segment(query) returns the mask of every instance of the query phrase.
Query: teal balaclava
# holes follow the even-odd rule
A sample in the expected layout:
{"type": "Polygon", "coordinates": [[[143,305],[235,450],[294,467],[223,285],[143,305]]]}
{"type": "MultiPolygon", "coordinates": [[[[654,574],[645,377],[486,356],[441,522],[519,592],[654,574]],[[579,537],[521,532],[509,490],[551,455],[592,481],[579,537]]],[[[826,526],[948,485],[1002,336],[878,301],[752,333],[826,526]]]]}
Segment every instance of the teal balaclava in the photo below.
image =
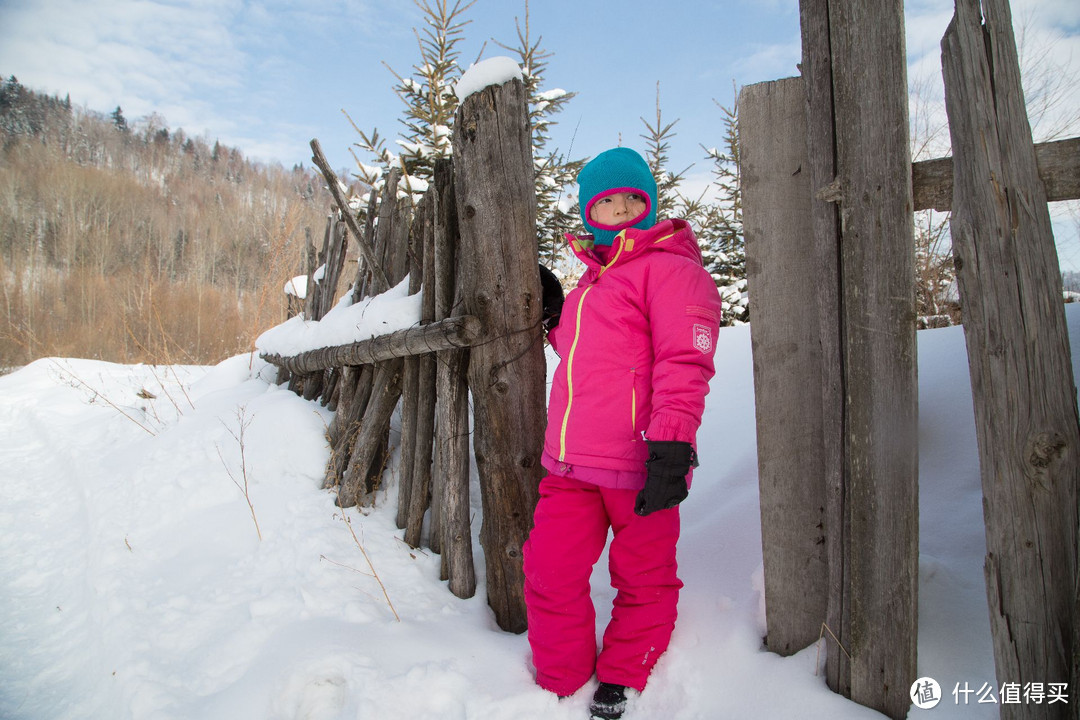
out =
{"type": "Polygon", "coordinates": [[[648,164],[641,155],[629,148],[617,147],[599,154],[582,169],[578,176],[581,217],[585,226],[594,236],[595,244],[610,246],[620,231],[630,227],[646,229],[656,225],[657,186],[648,164]],[[646,198],[647,208],[642,215],[618,226],[598,226],[589,221],[589,211],[596,201],[608,195],[631,191],[637,192],[646,198]]]}

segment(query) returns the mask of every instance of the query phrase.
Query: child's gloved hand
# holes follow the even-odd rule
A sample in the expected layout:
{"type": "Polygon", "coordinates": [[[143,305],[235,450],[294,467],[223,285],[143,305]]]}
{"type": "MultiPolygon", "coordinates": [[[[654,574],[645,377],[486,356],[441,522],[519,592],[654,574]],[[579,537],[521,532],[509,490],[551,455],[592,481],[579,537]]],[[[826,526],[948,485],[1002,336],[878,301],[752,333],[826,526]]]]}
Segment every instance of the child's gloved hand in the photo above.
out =
{"type": "Polygon", "coordinates": [[[649,457],[646,463],[648,473],[644,489],[637,496],[635,504],[635,513],[641,517],[656,511],[675,507],[688,496],[686,477],[691,468],[698,466],[696,453],[690,443],[679,441],[646,441],[649,449],[649,457]]]}
{"type": "Polygon", "coordinates": [[[542,287],[542,322],[545,332],[549,332],[558,324],[564,301],[564,292],[558,279],[553,272],[541,264],[539,268],[542,287]]]}

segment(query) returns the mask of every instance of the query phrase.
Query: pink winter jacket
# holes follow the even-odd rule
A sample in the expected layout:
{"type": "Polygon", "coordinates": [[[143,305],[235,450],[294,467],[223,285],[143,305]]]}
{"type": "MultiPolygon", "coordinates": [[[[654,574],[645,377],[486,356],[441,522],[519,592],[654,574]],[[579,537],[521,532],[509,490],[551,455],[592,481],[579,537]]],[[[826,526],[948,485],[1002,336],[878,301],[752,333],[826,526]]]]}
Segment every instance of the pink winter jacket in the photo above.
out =
{"type": "Polygon", "coordinates": [[[713,356],[722,305],[715,283],[704,268],[694,232],[684,220],[666,220],[647,230],[631,229],[621,232],[605,255],[606,263],[584,241],[568,234],[573,249],[587,267],[576,288],[567,295],[558,326],[549,334],[549,340],[561,359],[550,390],[544,461],[549,471],[613,487],[640,488],[645,483],[646,440],[678,440],[695,444],[714,367],[713,356]]]}

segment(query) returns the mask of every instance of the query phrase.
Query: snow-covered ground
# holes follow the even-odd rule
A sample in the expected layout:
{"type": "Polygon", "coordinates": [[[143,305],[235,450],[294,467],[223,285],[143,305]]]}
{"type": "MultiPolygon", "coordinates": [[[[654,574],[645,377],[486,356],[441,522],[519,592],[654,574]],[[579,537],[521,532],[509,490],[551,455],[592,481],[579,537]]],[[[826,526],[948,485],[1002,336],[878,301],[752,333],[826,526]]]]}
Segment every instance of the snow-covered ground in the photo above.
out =
{"type": "MultiPolygon", "coordinates": [[[[320,485],[328,451],[323,436],[329,413],[273,384],[274,368],[242,355],[212,367],[125,366],[82,360],[47,358],[0,379],[0,718],[155,719],[397,718],[582,720],[593,688],[561,702],[533,685],[526,637],[498,631],[484,598],[482,561],[478,597],[459,601],[439,579],[439,557],[407,546],[394,523],[397,490],[391,480],[374,509],[340,511],[320,485]]],[[[702,430],[701,467],[683,513],[681,615],[671,647],[625,718],[784,718],[848,720],[881,716],[831,693],[816,670],[816,646],[785,659],[761,650],[764,620],[749,327],[721,331],[714,379],[702,430]]],[[[978,466],[962,329],[951,328],[919,332],[921,480],[920,673],[939,680],[945,699],[927,715],[934,718],[996,718],[999,706],[955,699],[952,689],[995,684],[982,572],[984,548],[978,466]]],[[[602,560],[593,585],[601,624],[612,595],[602,560]]],[[[1080,304],[1066,307],[1073,338],[1080,337],[1080,304]]],[[[480,508],[474,491],[474,533],[479,532],[480,508]]]]}

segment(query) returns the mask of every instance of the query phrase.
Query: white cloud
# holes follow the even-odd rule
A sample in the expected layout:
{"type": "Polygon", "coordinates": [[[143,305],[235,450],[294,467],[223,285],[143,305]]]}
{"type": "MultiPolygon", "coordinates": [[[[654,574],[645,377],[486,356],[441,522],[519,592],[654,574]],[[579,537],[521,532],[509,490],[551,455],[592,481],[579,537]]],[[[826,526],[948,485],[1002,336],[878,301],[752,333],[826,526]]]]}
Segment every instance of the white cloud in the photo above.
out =
{"type": "MultiPolygon", "coordinates": [[[[14,75],[32,89],[71,96],[72,101],[106,113],[119,104],[130,121],[154,112],[194,136],[206,133],[256,156],[284,147],[300,147],[305,158],[307,140],[320,135],[328,152],[341,151],[356,137],[339,110],[345,108],[362,128],[380,127],[384,136],[393,137],[401,107],[390,90],[393,78],[382,62],[407,75],[417,55],[412,27],[423,27],[421,12],[410,2],[379,3],[369,0],[29,0],[0,0],[0,74],[14,75]]],[[[585,118],[577,147],[593,147],[591,124],[599,124],[611,141],[636,142],[642,129],[637,117],[650,115],[656,78],[663,78],[665,116],[681,118],[677,145],[697,160],[697,143],[717,143],[721,118],[711,99],[730,105],[733,79],[741,85],[796,75],[801,52],[796,5],[786,0],[768,0],[740,10],[743,21],[730,28],[707,23],[705,41],[695,28],[686,28],[685,53],[664,53],[670,65],[657,58],[654,69],[641,76],[640,91],[618,88],[619,107],[630,108],[616,118],[605,111],[614,101],[604,87],[591,87],[596,53],[552,79],[578,94],[558,130],[576,130],[575,116],[585,118]]],[[[1016,18],[1031,16],[1032,47],[1049,48],[1046,57],[1059,76],[1078,77],[1080,6],[1075,0],[1014,0],[1016,18]]],[[[941,106],[940,39],[952,14],[952,0],[906,0],[909,79],[928,78],[930,102],[941,106]]],[[[522,8],[508,9],[497,0],[484,0],[468,12],[466,65],[486,35],[505,37],[522,8]]],[[[573,56],[581,41],[572,28],[536,25],[539,15],[565,16],[565,4],[553,1],[532,8],[534,32],[544,31],[546,48],[554,51],[553,75],[561,58],[573,56]]],[[[1077,115],[1077,91],[1069,91],[1060,113],[1077,115]]],[[[627,26],[645,37],[650,29],[645,20],[627,26]]],[[[595,18],[597,10],[577,8],[585,19],[595,18]]],[[[608,38],[589,37],[600,50],[608,38]]],[[[703,8],[692,11],[702,18],[714,11],[703,8]]]]}
{"type": "Polygon", "coordinates": [[[204,94],[209,90],[241,87],[245,59],[232,42],[226,26],[236,2],[170,4],[145,0],[134,2],[88,2],[77,0],[57,0],[45,4],[26,3],[4,9],[0,30],[0,67],[13,71],[24,84],[49,92],[71,94],[73,100],[101,110],[121,105],[130,116],[158,110],[171,101],[204,94]]]}
{"type": "MultiPolygon", "coordinates": [[[[293,142],[282,142],[283,133],[297,131],[297,124],[283,116],[303,111],[289,100],[310,91],[323,67],[328,78],[338,71],[337,59],[327,52],[321,69],[312,56],[346,41],[365,42],[383,24],[374,14],[369,0],[312,0],[303,4],[284,0],[49,0],[6,0],[0,7],[0,73],[16,76],[25,86],[51,94],[70,95],[73,102],[104,113],[120,105],[130,121],[157,112],[173,129],[182,128],[190,134],[217,136],[228,145],[239,145],[256,157],[290,146],[305,145],[313,132],[308,128],[293,142]]],[[[379,10],[397,16],[398,10],[379,10]]]]}
{"type": "Polygon", "coordinates": [[[798,65],[802,57],[801,38],[797,36],[787,42],[782,43],[751,45],[733,65],[742,85],[799,75],[798,65]]]}

